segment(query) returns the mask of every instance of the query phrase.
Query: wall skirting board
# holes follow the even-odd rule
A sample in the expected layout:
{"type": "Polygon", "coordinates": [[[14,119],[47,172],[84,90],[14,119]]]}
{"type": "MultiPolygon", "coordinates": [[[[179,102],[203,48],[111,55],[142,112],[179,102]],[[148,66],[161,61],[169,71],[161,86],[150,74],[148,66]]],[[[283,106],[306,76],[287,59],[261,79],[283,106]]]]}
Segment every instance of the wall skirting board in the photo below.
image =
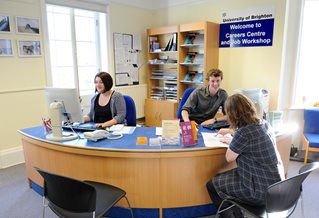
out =
{"type": "Polygon", "coordinates": [[[6,168],[12,166],[25,162],[23,152],[23,147],[21,146],[17,146],[19,147],[16,147],[5,150],[0,151],[0,169],[6,168]]]}

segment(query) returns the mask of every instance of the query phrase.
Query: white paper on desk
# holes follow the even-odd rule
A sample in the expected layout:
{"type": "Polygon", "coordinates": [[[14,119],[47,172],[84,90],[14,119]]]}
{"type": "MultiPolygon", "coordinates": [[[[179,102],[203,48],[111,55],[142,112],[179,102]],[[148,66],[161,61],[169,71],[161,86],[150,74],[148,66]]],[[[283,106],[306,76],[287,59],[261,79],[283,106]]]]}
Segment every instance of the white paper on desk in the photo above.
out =
{"type": "Polygon", "coordinates": [[[136,127],[134,127],[124,126],[121,130],[112,132],[114,133],[129,134],[131,134],[135,131],[136,127]]]}
{"type": "Polygon", "coordinates": [[[162,134],[162,127],[156,127],[156,135],[157,135],[161,136],[162,134]]]}
{"type": "Polygon", "coordinates": [[[202,134],[205,146],[208,147],[224,147],[228,148],[229,146],[228,144],[220,142],[220,138],[221,139],[224,137],[219,137],[218,138],[217,133],[210,133],[202,132],[202,134]]]}
{"type": "Polygon", "coordinates": [[[114,125],[110,127],[110,131],[117,131],[117,132],[122,130],[124,128],[124,124],[117,124],[115,125],[114,125]]]}

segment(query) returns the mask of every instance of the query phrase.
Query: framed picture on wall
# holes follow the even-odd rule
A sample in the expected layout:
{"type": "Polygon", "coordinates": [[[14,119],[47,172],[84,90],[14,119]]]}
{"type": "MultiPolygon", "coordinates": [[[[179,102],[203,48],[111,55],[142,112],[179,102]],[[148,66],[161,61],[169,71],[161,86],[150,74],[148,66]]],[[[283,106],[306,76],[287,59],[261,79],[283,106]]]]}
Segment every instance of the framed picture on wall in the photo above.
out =
{"type": "Polygon", "coordinates": [[[13,56],[12,40],[10,39],[4,39],[0,38],[0,57],[7,56],[13,56]]]}
{"type": "Polygon", "coordinates": [[[0,14],[0,33],[9,33],[11,32],[10,23],[10,16],[6,15],[4,15],[0,14]]]}
{"type": "Polygon", "coordinates": [[[17,43],[19,56],[22,57],[32,57],[41,56],[41,46],[40,41],[36,40],[27,40],[29,41],[23,40],[18,40],[17,43]]]}
{"type": "Polygon", "coordinates": [[[22,17],[16,16],[16,32],[19,34],[26,34],[39,35],[40,33],[40,20],[37,18],[22,17]]]}

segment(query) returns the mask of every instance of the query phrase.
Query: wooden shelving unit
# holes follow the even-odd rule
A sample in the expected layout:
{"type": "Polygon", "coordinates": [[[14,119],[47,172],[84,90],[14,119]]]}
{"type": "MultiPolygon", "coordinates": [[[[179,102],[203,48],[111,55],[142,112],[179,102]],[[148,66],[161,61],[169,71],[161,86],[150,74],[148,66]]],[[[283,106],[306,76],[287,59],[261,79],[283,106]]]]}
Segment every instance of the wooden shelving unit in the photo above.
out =
{"type": "Polygon", "coordinates": [[[180,99],[183,94],[185,89],[191,86],[197,86],[206,85],[205,75],[208,70],[214,68],[218,68],[218,63],[219,49],[218,45],[219,29],[219,24],[204,21],[206,22],[200,22],[164,27],[147,29],[148,47],[148,68],[147,77],[148,85],[148,98],[145,102],[145,124],[148,126],[161,126],[163,119],[175,119],[178,105],[180,99]]]}
{"type": "Polygon", "coordinates": [[[175,119],[178,102],[178,68],[179,70],[178,61],[178,33],[179,31],[178,26],[171,26],[169,27],[153,28],[147,30],[148,42],[148,67],[147,78],[148,84],[148,98],[145,102],[145,124],[148,126],[162,126],[162,119],[175,119]]]}
{"type": "Polygon", "coordinates": [[[200,22],[185,24],[181,24],[179,27],[180,31],[179,34],[179,70],[178,69],[179,74],[178,78],[179,82],[178,87],[178,95],[180,99],[183,93],[184,93],[185,89],[192,86],[195,87],[207,84],[206,77],[206,72],[213,68],[218,68],[219,52],[218,39],[219,41],[219,24],[205,21],[206,22],[200,22]],[[194,55],[193,59],[190,60],[189,56],[191,56],[194,55]]]}

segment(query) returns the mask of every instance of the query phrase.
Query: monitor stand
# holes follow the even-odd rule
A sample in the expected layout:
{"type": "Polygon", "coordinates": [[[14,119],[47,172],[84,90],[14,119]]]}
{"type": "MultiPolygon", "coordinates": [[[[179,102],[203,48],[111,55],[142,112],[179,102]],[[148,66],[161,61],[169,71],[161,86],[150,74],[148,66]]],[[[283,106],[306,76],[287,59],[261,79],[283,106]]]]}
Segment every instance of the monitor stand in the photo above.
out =
{"type": "Polygon", "coordinates": [[[54,141],[62,141],[73,140],[79,138],[78,134],[72,133],[63,134],[62,127],[62,110],[63,104],[60,102],[52,102],[50,105],[50,112],[49,110],[51,121],[52,131],[53,132],[47,135],[46,134],[46,139],[54,141]]]}
{"type": "Polygon", "coordinates": [[[78,135],[70,133],[71,134],[63,134],[63,132],[61,136],[56,136],[52,133],[51,133],[47,135],[46,134],[46,139],[54,141],[62,141],[73,140],[78,138],[78,135]]]}

